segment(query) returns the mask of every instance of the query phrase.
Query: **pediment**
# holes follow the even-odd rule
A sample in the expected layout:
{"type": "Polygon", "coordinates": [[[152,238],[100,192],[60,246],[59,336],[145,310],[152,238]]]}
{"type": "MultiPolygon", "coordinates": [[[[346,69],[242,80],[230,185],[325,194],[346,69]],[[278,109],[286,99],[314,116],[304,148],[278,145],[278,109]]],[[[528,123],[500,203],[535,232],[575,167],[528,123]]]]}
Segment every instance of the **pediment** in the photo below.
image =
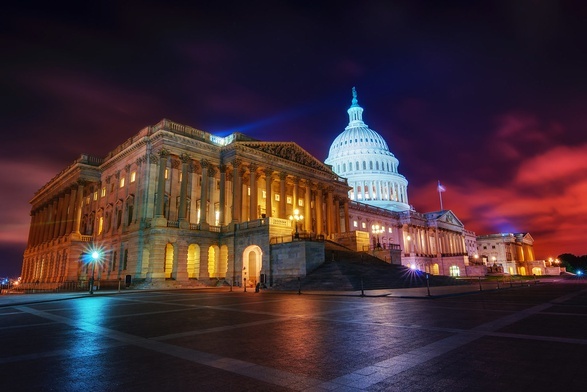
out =
{"type": "Polygon", "coordinates": [[[274,156],[309,167],[322,171],[329,172],[333,172],[330,168],[310,154],[294,142],[240,142],[239,145],[243,146],[274,156]]]}
{"type": "Polygon", "coordinates": [[[433,212],[425,214],[427,219],[436,221],[437,222],[441,222],[460,227],[464,228],[464,225],[456,216],[451,210],[443,210],[441,211],[433,212]]]}

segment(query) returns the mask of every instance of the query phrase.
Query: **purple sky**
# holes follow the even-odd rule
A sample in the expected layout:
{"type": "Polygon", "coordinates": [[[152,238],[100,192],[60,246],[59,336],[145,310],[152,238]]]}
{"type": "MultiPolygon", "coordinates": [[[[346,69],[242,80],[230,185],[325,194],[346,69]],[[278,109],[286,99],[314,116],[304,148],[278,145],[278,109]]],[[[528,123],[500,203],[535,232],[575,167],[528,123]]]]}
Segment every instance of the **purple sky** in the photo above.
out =
{"type": "Polygon", "coordinates": [[[483,2],[362,1],[314,2],[245,2],[200,6],[195,2],[78,2],[62,8],[57,1],[4,7],[0,19],[1,70],[0,77],[3,135],[0,158],[0,276],[18,276],[28,233],[30,204],[33,193],[82,153],[102,156],[142,128],[166,118],[222,136],[236,130],[262,140],[294,141],[321,160],[326,159],[331,141],[347,126],[352,86],[356,86],[365,122],[384,137],[400,162],[399,171],[409,180],[409,200],[420,213],[438,209],[437,180],[445,184],[444,207],[453,210],[468,228],[482,234],[501,232],[529,232],[534,238],[537,258],[546,258],[564,253],[586,254],[587,212],[587,54],[586,2],[506,1],[483,2]]]}

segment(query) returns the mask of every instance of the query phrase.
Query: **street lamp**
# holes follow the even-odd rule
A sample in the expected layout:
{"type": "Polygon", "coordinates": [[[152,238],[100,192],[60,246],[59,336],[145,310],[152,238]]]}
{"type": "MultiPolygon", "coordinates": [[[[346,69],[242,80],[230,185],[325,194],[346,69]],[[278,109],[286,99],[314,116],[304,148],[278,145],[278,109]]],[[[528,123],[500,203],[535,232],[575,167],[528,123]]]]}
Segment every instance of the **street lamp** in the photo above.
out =
{"type": "Polygon", "coordinates": [[[95,266],[101,257],[101,253],[96,250],[93,250],[90,255],[91,259],[92,267],[92,272],[90,282],[90,287],[89,294],[93,294],[94,283],[95,273],[95,266]]]}
{"type": "Polygon", "coordinates": [[[299,238],[298,227],[298,222],[302,220],[303,220],[303,215],[300,214],[298,209],[295,209],[292,216],[291,214],[289,218],[295,226],[295,233],[294,238],[298,239],[299,238]]]}
{"type": "Polygon", "coordinates": [[[376,246],[377,248],[381,248],[380,239],[379,235],[385,231],[384,227],[377,225],[372,225],[372,232],[376,238],[376,246]]]}

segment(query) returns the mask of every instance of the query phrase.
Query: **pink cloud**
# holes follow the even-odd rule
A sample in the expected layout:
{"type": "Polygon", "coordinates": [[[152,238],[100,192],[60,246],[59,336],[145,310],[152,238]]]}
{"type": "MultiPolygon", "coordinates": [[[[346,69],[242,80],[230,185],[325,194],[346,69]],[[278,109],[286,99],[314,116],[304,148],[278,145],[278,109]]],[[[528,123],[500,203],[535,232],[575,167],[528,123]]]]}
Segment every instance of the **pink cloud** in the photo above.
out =
{"type": "Polygon", "coordinates": [[[21,163],[13,161],[2,161],[0,164],[0,187],[3,191],[3,195],[10,204],[7,208],[0,210],[0,221],[4,223],[0,227],[0,243],[7,244],[26,244],[28,237],[30,209],[30,204],[27,202],[32,199],[34,193],[62,169],[43,164],[32,162],[21,163]]]}
{"type": "Polygon", "coordinates": [[[530,185],[545,184],[550,181],[573,180],[578,177],[587,175],[587,144],[584,145],[571,147],[567,146],[557,146],[540,155],[523,162],[518,169],[516,180],[519,184],[530,185]]]}

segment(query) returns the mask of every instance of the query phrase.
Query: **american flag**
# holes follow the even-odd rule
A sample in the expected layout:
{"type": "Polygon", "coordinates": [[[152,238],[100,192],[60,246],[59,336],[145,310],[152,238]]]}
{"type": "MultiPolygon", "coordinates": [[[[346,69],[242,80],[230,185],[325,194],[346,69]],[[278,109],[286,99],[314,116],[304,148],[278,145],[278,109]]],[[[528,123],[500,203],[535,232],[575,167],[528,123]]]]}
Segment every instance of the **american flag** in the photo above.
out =
{"type": "Polygon", "coordinates": [[[438,185],[437,188],[438,192],[442,192],[446,191],[446,188],[442,185],[441,185],[440,181],[438,181],[438,185]]]}

